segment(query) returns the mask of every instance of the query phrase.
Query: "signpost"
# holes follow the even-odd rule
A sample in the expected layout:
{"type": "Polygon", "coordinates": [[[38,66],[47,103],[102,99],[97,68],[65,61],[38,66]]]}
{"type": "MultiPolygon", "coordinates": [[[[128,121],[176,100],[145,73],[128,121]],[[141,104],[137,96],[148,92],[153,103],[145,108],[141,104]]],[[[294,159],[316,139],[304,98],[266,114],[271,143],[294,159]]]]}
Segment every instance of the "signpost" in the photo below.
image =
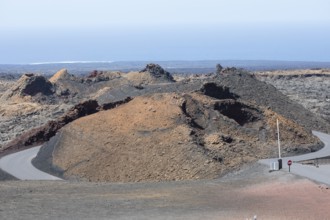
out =
{"type": "Polygon", "coordinates": [[[290,167],[292,164],[292,160],[288,160],[287,164],[289,167],[289,173],[290,171],[290,167]]]}

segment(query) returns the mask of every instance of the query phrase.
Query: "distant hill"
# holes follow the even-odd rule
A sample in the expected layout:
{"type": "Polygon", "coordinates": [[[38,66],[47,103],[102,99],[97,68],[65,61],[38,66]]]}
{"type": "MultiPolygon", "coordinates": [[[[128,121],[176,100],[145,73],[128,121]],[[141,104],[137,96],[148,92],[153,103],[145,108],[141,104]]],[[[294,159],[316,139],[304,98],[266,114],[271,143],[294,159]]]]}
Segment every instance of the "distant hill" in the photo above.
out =
{"type": "MultiPolygon", "coordinates": [[[[189,73],[193,74],[214,72],[216,64],[220,63],[224,67],[230,67],[234,66],[239,68],[243,68],[250,71],[273,70],[307,69],[322,68],[330,68],[330,62],[315,62],[293,61],[282,61],[234,60],[207,60],[203,61],[157,61],[158,64],[171,73],[189,73]]],[[[116,70],[124,72],[135,71],[140,70],[152,61],[116,61],[114,62],[69,62],[49,63],[27,64],[0,64],[0,75],[7,74],[41,73],[47,75],[52,75],[60,69],[64,68],[76,75],[83,75],[88,73],[93,70],[116,70]]]]}

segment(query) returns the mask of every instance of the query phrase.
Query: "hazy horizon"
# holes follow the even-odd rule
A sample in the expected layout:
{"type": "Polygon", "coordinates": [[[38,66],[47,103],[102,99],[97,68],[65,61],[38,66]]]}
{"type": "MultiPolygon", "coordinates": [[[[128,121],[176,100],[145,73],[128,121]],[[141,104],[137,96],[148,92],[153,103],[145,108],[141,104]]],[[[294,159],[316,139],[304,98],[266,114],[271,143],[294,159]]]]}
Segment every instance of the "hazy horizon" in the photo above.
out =
{"type": "Polygon", "coordinates": [[[234,0],[230,2],[210,0],[200,1],[194,0],[190,1],[184,0],[179,2],[159,0],[156,5],[152,0],[142,0],[138,2],[127,0],[119,2],[101,0],[91,1],[86,0],[82,1],[73,0],[69,2],[62,0],[54,2],[47,0],[33,0],[26,2],[22,0],[0,3],[0,19],[7,22],[0,23],[1,32],[0,39],[0,63],[5,64],[52,62],[69,61],[107,61],[174,60],[270,60],[293,61],[311,61],[330,62],[330,15],[326,12],[330,6],[330,2],[323,0],[316,0],[312,2],[305,0],[299,0],[286,1],[282,0],[265,2],[260,0],[252,0],[248,2],[241,0],[234,0]]]}

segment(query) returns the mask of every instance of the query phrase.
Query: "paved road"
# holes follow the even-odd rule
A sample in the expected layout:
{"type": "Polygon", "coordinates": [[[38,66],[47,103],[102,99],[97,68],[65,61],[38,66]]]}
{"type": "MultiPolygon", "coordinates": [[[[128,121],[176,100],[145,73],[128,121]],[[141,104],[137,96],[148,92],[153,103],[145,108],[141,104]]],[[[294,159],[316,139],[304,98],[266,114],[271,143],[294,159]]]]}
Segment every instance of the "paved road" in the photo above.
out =
{"type": "MultiPolygon", "coordinates": [[[[303,155],[291,157],[286,157],[282,158],[283,162],[283,170],[288,171],[287,161],[290,159],[294,162],[291,168],[291,172],[298,175],[303,176],[316,181],[328,184],[330,185],[330,165],[319,165],[319,167],[312,166],[308,165],[304,165],[295,162],[328,156],[330,156],[330,135],[319,132],[314,131],[313,134],[320,138],[324,142],[325,146],[319,151],[303,155]]],[[[31,164],[31,160],[36,156],[41,146],[26,150],[6,156],[0,159],[0,168],[15,177],[22,180],[60,180],[60,178],[50,175],[37,169],[31,164]]],[[[269,166],[271,162],[278,160],[273,158],[274,159],[268,159],[260,160],[259,163],[269,166]]]]}
{"type": "MultiPolygon", "coordinates": [[[[296,162],[305,160],[309,160],[323,157],[330,156],[330,135],[324,133],[313,131],[313,134],[319,138],[325,145],[322,149],[316,152],[306,154],[297,156],[290,157],[286,157],[282,158],[283,164],[283,170],[286,171],[289,169],[287,163],[288,160],[292,160],[294,162],[291,166],[291,172],[297,175],[309,178],[309,179],[313,180],[330,185],[330,165],[319,165],[319,167],[314,166],[310,165],[304,165],[296,162]]],[[[273,158],[271,159],[264,159],[259,161],[259,163],[269,166],[271,162],[278,160],[273,158]]]]}
{"type": "Polygon", "coordinates": [[[37,154],[41,146],[39,146],[16,153],[8,155],[0,159],[0,168],[6,172],[19,179],[24,180],[61,180],[60,178],[50,175],[37,169],[33,166],[31,162],[32,160],[37,154]]]}

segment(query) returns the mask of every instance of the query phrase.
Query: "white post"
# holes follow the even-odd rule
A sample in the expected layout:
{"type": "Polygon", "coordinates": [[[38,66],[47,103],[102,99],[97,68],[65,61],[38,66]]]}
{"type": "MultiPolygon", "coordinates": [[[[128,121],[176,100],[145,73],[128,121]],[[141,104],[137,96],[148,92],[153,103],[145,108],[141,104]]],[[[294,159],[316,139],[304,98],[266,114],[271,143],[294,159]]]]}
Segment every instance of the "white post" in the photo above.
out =
{"type": "Polygon", "coordinates": [[[281,159],[281,152],[280,139],[279,126],[279,122],[277,118],[277,127],[278,141],[278,147],[279,155],[279,159],[281,159]]]}

